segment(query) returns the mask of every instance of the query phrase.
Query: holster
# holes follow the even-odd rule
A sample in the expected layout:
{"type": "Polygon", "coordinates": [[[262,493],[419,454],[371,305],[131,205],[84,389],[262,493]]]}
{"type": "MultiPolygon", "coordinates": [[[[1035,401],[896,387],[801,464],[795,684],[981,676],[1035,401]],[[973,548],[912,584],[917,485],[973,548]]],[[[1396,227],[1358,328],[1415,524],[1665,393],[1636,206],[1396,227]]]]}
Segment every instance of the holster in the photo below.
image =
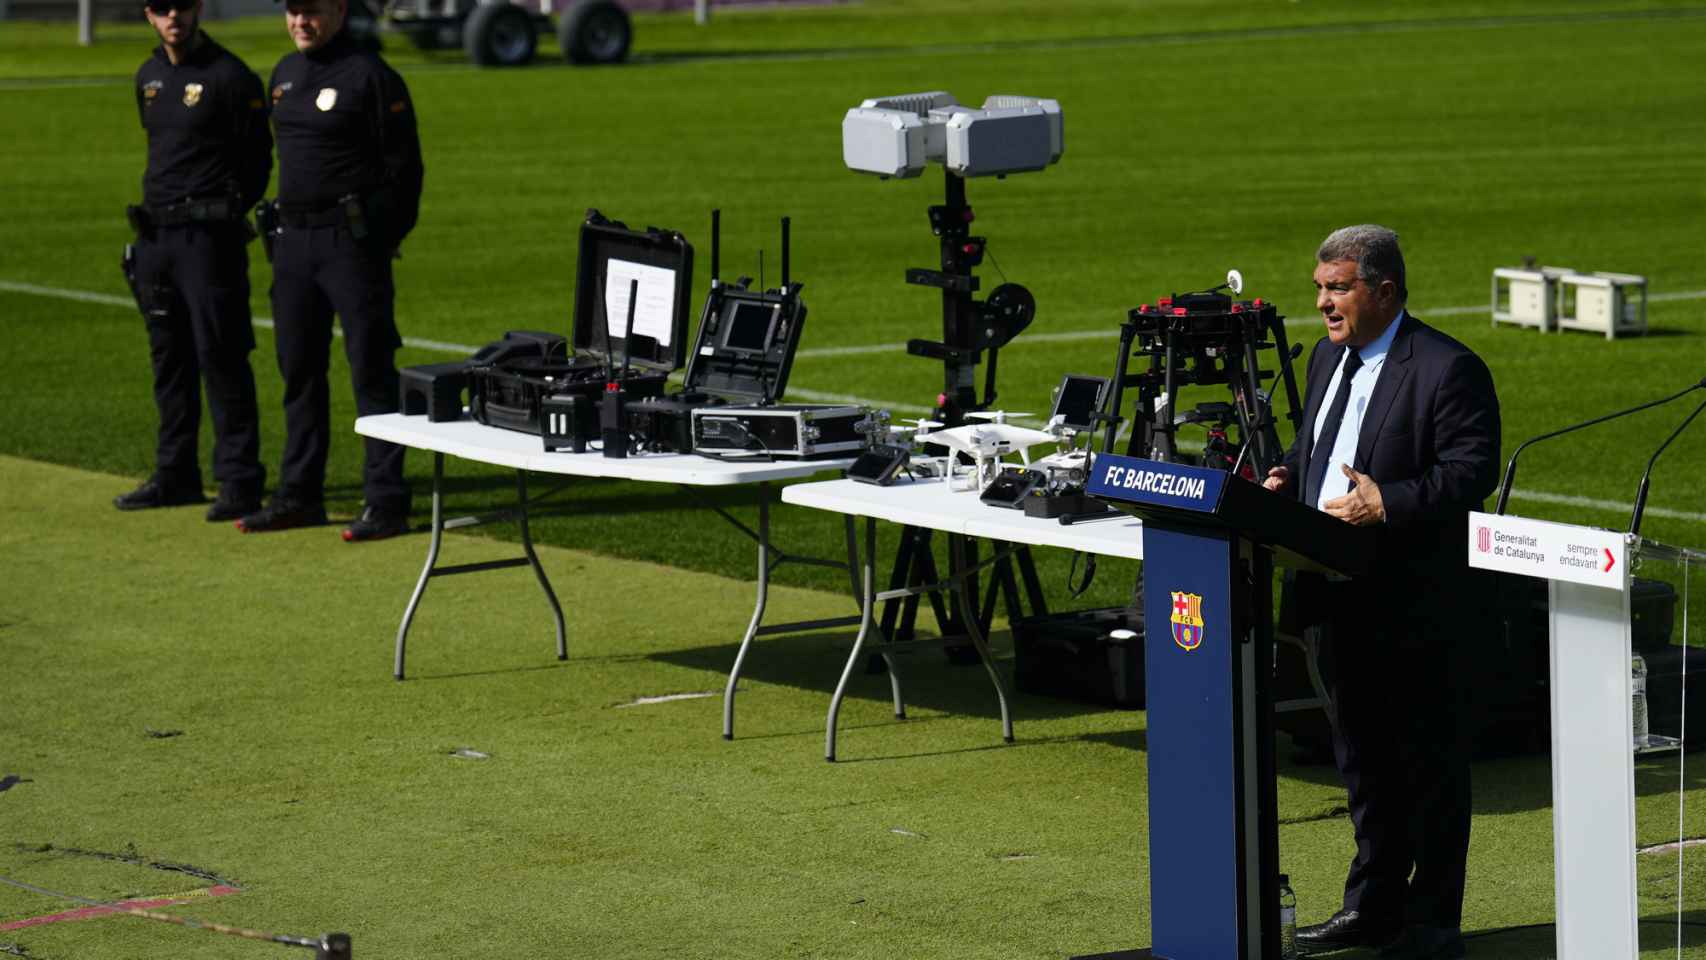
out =
{"type": "Polygon", "coordinates": [[[137,258],[134,244],[125,244],[120,266],[135,303],[146,322],[152,323],[170,315],[176,293],[170,288],[155,286],[145,286],[139,282],[137,274],[137,258]]]}
{"type": "Polygon", "coordinates": [[[364,195],[350,194],[340,198],[351,237],[376,257],[383,259],[393,259],[399,257],[393,194],[391,186],[383,186],[364,195]]]}
{"type": "Polygon", "coordinates": [[[274,261],[274,242],[280,231],[279,213],[276,201],[262,200],[254,209],[254,229],[262,241],[264,254],[269,264],[274,261]]]}
{"type": "MultiPolygon", "coordinates": [[[[138,240],[151,240],[156,232],[152,216],[145,207],[133,204],[126,206],[126,218],[133,231],[134,237],[138,240]]],[[[127,245],[127,251],[131,248],[127,245]]]]}

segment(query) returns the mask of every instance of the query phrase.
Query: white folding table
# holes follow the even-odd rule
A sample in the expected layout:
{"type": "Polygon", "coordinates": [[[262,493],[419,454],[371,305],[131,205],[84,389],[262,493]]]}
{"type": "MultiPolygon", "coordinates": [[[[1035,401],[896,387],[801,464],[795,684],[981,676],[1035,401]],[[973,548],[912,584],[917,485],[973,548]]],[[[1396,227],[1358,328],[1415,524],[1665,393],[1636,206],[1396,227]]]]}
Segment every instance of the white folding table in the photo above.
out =
{"type": "MultiPolygon", "coordinates": [[[[755,483],[759,485],[757,531],[751,529],[720,507],[710,508],[757,543],[757,586],[755,608],[725,686],[723,736],[732,739],[735,690],[740,671],[753,638],[765,634],[846,626],[861,622],[853,616],[763,626],[771,569],[786,562],[855,568],[852,553],[845,562],[789,555],[773,546],[770,537],[768,486],[773,481],[797,479],[847,467],[852,459],[727,461],[685,454],[638,454],[623,458],[607,458],[598,453],[545,452],[540,437],[487,426],[466,418],[449,422],[430,422],[425,416],[393,413],[362,417],[354,423],[358,434],[434,453],[431,536],[425,564],[404,612],[396,637],[394,677],[403,680],[406,640],[410,625],[430,580],[434,577],[530,565],[551,607],[555,622],[558,660],[567,660],[566,631],[561,607],[536,556],[528,524],[527,476],[528,471],[569,477],[622,479],[673,484],[686,489],[755,483]],[[442,509],[443,466],[445,456],[515,469],[523,557],[441,567],[437,564],[445,525],[442,509]]],[[[846,519],[846,536],[852,548],[852,518],[846,519]]]]}
{"type": "MultiPolygon", "coordinates": [[[[861,612],[858,622],[860,628],[830,704],[826,723],[825,756],[832,763],[836,758],[836,725],[840,705],[871,630],[876,603],[922,593],[953,591],[962,607],[970,640],[980,656],[997,694],[1005,741],[1012,742],[1013,734],[1004,681],[989,654],[966,583],[967,578],[1025,546],[1050,546],[1115,557],[1142,559],[1141,522],[1123,513],[1069,525],[982,503],[976,492],[952,490],[942,479],[902,480],[886,487],[844,479],[792,485],[782,490],[782,502],[842,513],[846,518],[849,560],[860,569],[855,588],[861,612]],[[878,520],[941,531],[949,534],[949,574],[942,582],[879,592],[874,590],[875,527],[878,520]],[[978,538],[1005,544],[982,562],[971,563],[968,544],[978,538]],[[862,562],[854,539],[853,516],[866,518],[862,562]]],[[[882,655],[888,665],[896,717],[905,718],[899,678],[885,642],[869,645],[869,649],[882,655]]]]}

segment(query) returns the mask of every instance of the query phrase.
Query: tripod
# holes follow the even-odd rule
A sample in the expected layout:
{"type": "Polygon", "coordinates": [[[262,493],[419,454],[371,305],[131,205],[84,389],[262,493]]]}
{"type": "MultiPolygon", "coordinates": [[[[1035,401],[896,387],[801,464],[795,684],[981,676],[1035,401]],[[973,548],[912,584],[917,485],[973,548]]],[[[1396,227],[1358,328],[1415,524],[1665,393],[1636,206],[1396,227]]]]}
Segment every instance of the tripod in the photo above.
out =
{"type": "MultiPolygon", "coordinates": [[[[1001,283],[982,302],[973,298],[981,283],[972,270],[984,260],[987,238],[970,235],[974,214],[966,200],[964,178],[946,169],[946,201],[927,210],[932,230],[940,242],[940,269],[912,268],[905,274],[907,283],[938,288],[942,294],[943,340],[911,339],[906,346],[909,354],[942,361],[945,379],[933,417],[948,428],[964,424],[967,414],[988,409],[994,402],[999,349],[1029,324],[1035,315],[1035,300],[1022,285],[1001,283]],[[977,366],[988,352],[981,398],[977,386],[977,366]]],[[[998,559],[991,572],[995,587],[984,597],[975,573],[966,579],[970,608],[978,611],[978,625],[986,634],[999,592],[1010,621],[1023,617],[1026,602],[1034,615],[1046,614],[1046,605],[1029,548],[1021,546],[1008,558],[998,559]]],[[[903,528],[889,588],[917,587],[940,582],[932,548],[932,530],[909,526],[903,528]]],[[[929,602],[952,663],[978,663],[974,648],[953,641],[968,634],[960,611],[945,604],[939,592],[928,592],[929,602]]],[[[913,640],[920,594],[905,597],[885,601],[880,626],[887,641],[913,640]]],[[[976,542],[967,542],[963,562],[968,569],[978,566],[976,542]]],[[[950,576],[960,572],[960,551],[950,550],[950,576]]],[[[880,656],[867,663],[872,673],[884,669],[880,656]]]]}

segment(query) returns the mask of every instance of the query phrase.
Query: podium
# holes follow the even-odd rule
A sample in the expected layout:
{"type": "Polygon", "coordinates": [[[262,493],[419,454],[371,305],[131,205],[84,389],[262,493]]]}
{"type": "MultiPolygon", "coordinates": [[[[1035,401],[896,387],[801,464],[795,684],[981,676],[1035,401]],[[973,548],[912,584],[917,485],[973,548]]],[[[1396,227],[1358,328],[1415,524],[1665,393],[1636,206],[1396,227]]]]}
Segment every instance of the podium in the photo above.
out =
{"type": "Polygon", "coordinates": [[[1649,576],[1669,570],[1688,576],[1691,567],[1706,562],[1706,553],[1667,546],[1623,533],[1510,516],[1476,513],[1469,515],[1469,566],[1537,578],[1548,581],[1550,649],[1549,663],[1557,960],[1631,960],[1638,955],[1635,847],[1634,752],[1679,748],[1683,730],[1633,743],[1633,706],[1630,680],[1633,649],[1631,590],[1637,565],[1649,576]]]}
{"type": "Polygon", "coordinates": [[[1223,471],[1101,453],[1094,458],[1087,491],[1143,519],[1145,653],[1150,844],[1151,947],[1099,957],[1166,960],[1270,960],[1279,956],[1278,853],[1270,680],[1273,651],[1272,575],[1276,565],[1354,577],[1374,564],[1375,535],[1223,471]]]}

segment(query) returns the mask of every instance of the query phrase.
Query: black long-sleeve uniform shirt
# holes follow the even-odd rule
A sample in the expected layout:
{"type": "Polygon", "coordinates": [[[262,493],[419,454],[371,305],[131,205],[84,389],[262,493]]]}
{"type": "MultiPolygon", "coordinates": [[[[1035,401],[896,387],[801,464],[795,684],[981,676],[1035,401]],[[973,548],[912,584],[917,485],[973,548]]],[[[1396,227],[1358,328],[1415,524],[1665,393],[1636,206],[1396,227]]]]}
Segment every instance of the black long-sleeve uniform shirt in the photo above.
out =
{"type": "Polygon", "coordinates": [[[309,53],[295,52],[284,57],[273,71],[270,87],[279,158],[278,198],[282,205],[325,209],[351,193],[382,203],[390,231],[399,242],[416,223],[424,171],[412,102],[401,76],[377,55],[360,49],[344,29],[324,46],[309,53]]]}
{"type": "Polygon", "coordinates": [[[259,78],[243,62],[203,33],[199,44],[181,64],[173,66],[163,47],[157,47],[135,74],[135,93],[140,119],[148,138],[148,158],[143,180],[143,199],[148,206],[164,206],[190,198],[204,199],[226,196],[234,185],[245,208],[254,205],[264,193],[271,172],[272,139],[267,120],[267,105],[259,78]]]}

